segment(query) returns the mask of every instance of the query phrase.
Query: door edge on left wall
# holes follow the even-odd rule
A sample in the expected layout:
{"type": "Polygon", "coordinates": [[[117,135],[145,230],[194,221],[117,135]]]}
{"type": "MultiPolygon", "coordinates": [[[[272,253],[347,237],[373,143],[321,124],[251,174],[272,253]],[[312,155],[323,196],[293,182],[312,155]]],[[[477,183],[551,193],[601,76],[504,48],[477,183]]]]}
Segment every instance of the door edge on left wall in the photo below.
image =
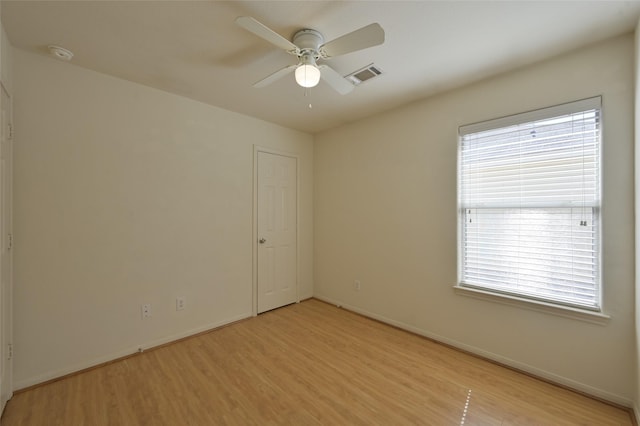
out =
{"type": "Polygon", "coordinates": [[[297,166],[296,169],[296,298],[295,303],[300,303],[300,286],[299,282],[300,272],[300,158],[297,153],[284,151],[253,144],[253,205],[252,228],[252,314],[254,317],[258,315],[258,234],[258,154],[261,152],[295,158],[297,166]]]}
{"type": "Polygon", "coordinates": [[[0,383],[0,416],[2,416],[7,403],[13,396],[13,275],[13,219],[13,143],[15,139],[13,123],[13,97],[0,80],[1,109],[3,111],[1,119],[2,133],[0,143],[6,143],[4,155],[6,155],[3,179],[1,181],[0,196],[4,197],[1,204],[2,208],[0,219],[0,231],[3,235],[0,239],[2,244],[1,253],[6,253],[6,266],[0,261],[0,266],[5,266],[0,271],[0,290],[3,294],[0,298],[0,325],[3,329],[2,338],[0,342],[0,362],[6,362],[4,382],[0,383]]]}

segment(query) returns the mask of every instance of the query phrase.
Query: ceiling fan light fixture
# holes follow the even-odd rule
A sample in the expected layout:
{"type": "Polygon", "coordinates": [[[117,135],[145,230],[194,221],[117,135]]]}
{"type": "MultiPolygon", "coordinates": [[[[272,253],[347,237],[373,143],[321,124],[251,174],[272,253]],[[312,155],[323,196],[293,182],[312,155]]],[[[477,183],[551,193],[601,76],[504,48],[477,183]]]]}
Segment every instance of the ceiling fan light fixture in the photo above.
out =
{"type": "Polygon", "coordinates": [[[295,71],[295,78],[297,83],[301,86],[307,88],[315,87],[319,82],[321,74],[319,69],[316,66],[308,64],[303,64],[298,67],[295,71]]]}
{"type": "Polygon", "coordinates": [[[307,53],[302,55],[300,65],[296,68],[295,73],[295,78],[297,83],[301,86],[307,88],[315,87],[319,82],[321,75],[320,71],[316,64],[314,56],[311,54],[307,53]]]}

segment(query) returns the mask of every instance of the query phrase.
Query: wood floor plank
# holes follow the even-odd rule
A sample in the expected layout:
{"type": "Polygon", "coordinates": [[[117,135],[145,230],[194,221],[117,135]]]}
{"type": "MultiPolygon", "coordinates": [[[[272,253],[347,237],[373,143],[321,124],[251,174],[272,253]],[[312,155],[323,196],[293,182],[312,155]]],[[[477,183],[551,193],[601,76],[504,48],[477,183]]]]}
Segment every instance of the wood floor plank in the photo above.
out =
{"type": "Polygon", "coordinates": [[[16,394],[6,406],[2,426],[77,425],[97,426],[108,425],[352,425],[632,425],[629,412],[380,323],[315,300],[310,300],[266,313],[248,320],[16,394]]]}

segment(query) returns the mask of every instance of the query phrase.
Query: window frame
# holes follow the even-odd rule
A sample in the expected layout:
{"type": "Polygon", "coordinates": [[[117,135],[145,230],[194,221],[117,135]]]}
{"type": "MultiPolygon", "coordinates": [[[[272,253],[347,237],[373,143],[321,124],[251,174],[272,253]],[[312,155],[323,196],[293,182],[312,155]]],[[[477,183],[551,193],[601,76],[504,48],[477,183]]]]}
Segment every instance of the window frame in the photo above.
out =
{"type": "Polygon", "coordinates": [[[603,135],[604,131],[603,120],[602,96],[597,96],[576,101],[465,125],[459,126],[458,130],[456,190],[457,194],[457,279],[454,288],[456,293],[477,298],[513,305],[564,316],[576,317],[590,322],[603,323],[608,321],[609,316],[604,313],[603,304],[604,296],[602,251],[603,251],[602,233],[603,221],[602,217],[603,167],[603,135]],[[465,135],[527,123],[539,120],[549,119],[596,108],[599,112],[598,166],[598,182],[599,198],[597,204],[594,208],[594,215],[597,219],[595,265],[596,269],[595,280],[597,288],[597,307],[591,308],[562,303],[551,299],[531,297],[463,283],[464,229],[464,211],[467,207],[462,205],[462,142],[465,135]]]}

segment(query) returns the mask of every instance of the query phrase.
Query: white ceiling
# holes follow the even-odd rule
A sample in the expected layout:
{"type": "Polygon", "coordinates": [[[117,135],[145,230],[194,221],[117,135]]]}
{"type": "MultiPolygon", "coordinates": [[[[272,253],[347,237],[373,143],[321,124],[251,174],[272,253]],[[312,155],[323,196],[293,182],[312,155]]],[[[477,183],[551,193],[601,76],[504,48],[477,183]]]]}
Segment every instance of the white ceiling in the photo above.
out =
{"type": "Polygon", "coordinates": [[[556,55],[613,36],[633,31],[640,16],[640,1],[409,1],[28,1],[1,0],[2,22],[12,44],[28,51],[47,54],[46,45],[56,44],[71,50],[75,55],[72,61],[76,65],[160,89],[288,127],[312,133],[337,126],[396,106],[556,55]],[[347,95],[339,95],[323,82],[307,92],[297,85],[292,74],[264,88],[252,88],[253,83],[281,68],[295,62],[295,58],[234,24],[237,16],[252,16],[288,39],[300,28],[318,29],[328,41],[376,21],[385,29],[386,40],[383,45],[330,59],[331,66],[344,75],[372,63],[384,70],[384,75],[359,86],[347,95]]]}

